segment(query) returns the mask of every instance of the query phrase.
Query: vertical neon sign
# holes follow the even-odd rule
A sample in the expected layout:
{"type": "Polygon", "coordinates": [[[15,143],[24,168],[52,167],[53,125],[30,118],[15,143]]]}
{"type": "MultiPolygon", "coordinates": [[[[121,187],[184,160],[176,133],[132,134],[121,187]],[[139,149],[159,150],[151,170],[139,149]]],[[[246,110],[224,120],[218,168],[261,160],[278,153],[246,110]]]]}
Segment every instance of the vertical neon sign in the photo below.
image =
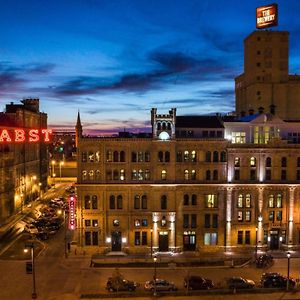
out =
{"type": "Polygon", "coordinates": [[[75,230],[76,228],[76,214],[75,216],[76,208],[76,199],[75,195],[70,195],[69,198],[69,226],[68,226],[70,230],[75,230]]]}

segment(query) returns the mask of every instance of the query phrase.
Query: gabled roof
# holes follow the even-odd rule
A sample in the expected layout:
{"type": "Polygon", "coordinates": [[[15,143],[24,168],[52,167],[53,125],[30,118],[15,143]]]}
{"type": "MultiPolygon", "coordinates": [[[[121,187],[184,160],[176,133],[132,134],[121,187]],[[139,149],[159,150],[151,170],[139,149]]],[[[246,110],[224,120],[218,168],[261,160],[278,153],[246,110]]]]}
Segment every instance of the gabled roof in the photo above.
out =
{"type": "Polygon", "coordinates": [[[224,128],[222,122],[218,116],[177,116],[176,119],[176,128],[224,128]]]}
{"type": "Polygon", "coordinates": [[[259,123],[257,124],[266,123],[283,124],[285,123],[282,119],[275,115],[268,113],[261,113],[263,114],[259,114],[256,118],[249,122],[252,124],[254,124],[259,123]]]}

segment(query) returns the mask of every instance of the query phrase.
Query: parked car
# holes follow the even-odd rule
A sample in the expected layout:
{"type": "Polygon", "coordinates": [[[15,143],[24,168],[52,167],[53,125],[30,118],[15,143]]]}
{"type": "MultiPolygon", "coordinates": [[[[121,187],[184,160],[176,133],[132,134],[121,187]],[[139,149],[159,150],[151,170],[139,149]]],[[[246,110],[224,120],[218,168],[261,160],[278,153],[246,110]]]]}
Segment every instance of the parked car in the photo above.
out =
{"type": "Polygon", "coordinates": [[[184,287],[189,289],[191,290],[195,290],[210,289],[214,287],[213,281],[207,278],[204,278],[200,276],[189,276],[184,278],[184,287]]]}
{"type": "Polygon", "coordinates": [[[154,281],[155,280],[150,281],[146,281],[145,286],[144,285],[145,290],[152,291],[156,290],[157,291],[173,291],[177,290],[177,288],[173,282],[169,282],[169,281],[162,279],[158,279],[158,278],[154,281]]]}
{"type": "MultiPolygon", "coordinates": [[[[278,273],[263,273],[261,279],[261,283],[264,288],[286,288],[287,286],[288,278],[278,273]]],[[[289,286],[290,288],[294,288],[296,286],[296,282],[294,279],[290,278],[289,279],[289,286]]]]}
{"type": "Polygon", "coordinates": [[[256,266],[259,268],[262,268],[270,266],[273,262],[273,257],[271,255],[267,254],[262,254],[264,255],[261,255],[257,258],[255,262],[256,262],[256,266]]]}
{"type": "Polygon", "coordinates": [[[27,232],[31,234],[37,234],[38,232],[38,230],[35,225],[31,224],[26,224],[24,228],[24,232],[27,232]]]}
{"type": "Polygon", "coordinates": [[[254,288],[255,284],[255,282],[254,281],[250,279],[246,279],[241,277],[232,277],[227,280],[227,285],[229,289],[249,289],[254,288]]]}
{"type": "Polygon", "coordinates": [[[117,291],[135,291],[137,286],[137,284],[136,282],[125,279],[121,276],[118,276],[114,277],[109,277],[106,285],[107,290],[112,292],[117,291]]]}
{"type": "Polygon", "coordinates": [[[49,235],[47,231],[41,231],[36,234],[36,238],[41,240],[45,240],[49,239],[49,235]]]}

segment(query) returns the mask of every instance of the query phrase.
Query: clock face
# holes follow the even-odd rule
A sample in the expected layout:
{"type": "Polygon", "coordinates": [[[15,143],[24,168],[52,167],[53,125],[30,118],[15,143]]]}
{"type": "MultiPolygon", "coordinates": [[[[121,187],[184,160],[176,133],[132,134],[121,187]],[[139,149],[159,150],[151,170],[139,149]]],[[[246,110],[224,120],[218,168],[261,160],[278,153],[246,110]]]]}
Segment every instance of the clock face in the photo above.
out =
{"type": "Polygon", "coordinates": [[[166,132],[164,131],[159,134],[159,139],[162,140],[169,140],[170,138],[169,134],[166,132]]]}

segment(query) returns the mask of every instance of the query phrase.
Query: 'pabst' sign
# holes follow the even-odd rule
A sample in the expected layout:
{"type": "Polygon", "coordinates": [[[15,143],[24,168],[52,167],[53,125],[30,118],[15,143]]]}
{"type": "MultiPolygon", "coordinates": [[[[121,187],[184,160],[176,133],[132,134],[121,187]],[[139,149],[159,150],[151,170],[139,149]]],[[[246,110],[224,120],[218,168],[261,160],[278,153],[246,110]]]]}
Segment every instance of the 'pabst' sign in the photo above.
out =
{"type": "Polygon", "coordinates": [[[76,209],[76,199],[75,195],[70,195],[69,198],[69,229],[71,230],[75,230],[76,228],[76,215],[75,217],[76,209]]]}

